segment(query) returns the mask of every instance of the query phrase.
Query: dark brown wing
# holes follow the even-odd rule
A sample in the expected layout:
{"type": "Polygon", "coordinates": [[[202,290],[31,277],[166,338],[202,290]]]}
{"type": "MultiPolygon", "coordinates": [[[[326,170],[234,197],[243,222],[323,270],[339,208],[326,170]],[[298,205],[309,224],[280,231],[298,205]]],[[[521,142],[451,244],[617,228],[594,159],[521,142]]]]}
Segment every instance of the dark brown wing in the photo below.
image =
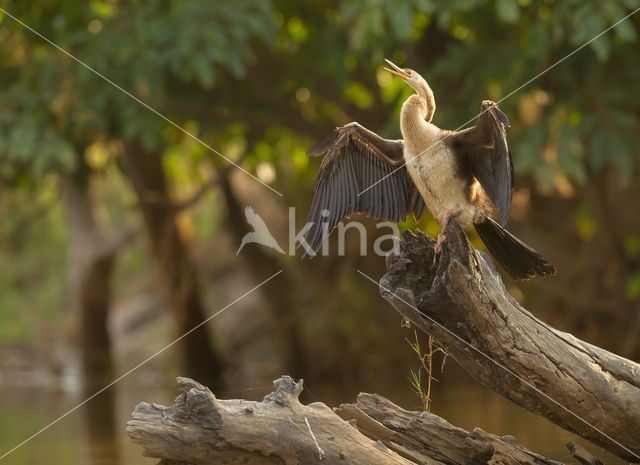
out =
{"type": "Polygon", "coordinates": [[[486,193],[498,209],[502,225],[506,225],[512,196],[514,179],[511,155],[507,144],[505,128],[509,126],[509,122],[507,118],[494,102],[485,100],[482,104],[482,112],[476,126],[460,132],[449,137],[448,141],[452,146],[457,154],[465,158],[470,167],[473,174],[478,180],[486,193]]]}
{"type": "MultiPolygon", "coordinates": [[[[323,241],[342,219],[357,212],[373,218],[397,222],[402,220],[411,212],[419,219],[424,210],[424,203],[421,197],[403,165],[403,140],[386,140],[356,123],[351,123],[337,129],[309,150],[309,156],[325,155],[315,186],[315,190],[308,217],[304,239],[314,253],[318,251],[323,241]]],[[[305,251],[303,258],[311,254],[305,251]]]]}

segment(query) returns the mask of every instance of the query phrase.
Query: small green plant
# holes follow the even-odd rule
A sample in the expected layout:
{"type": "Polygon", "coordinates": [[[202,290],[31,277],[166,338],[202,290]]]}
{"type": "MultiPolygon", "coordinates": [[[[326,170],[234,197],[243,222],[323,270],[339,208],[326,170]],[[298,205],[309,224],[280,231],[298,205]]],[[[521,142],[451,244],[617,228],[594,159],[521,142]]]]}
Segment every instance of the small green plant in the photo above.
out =
{"type": "Polygon", "coordinates": [[[429,412],[432,404],[431,393],[432,383],[439,381],[433,376],[434,368],[434,355],[439,352],[442,353],[443,358],[441,363],[440,372],[442,373],[444,369],[448,355],[445,349],[441,346],[433,336],[429,335],[427,342],[427,349],[425,353],[420,345],[420,341],[416,330],[414,330],[414,342],[406,339],[412,350],[416,355],[419,361],[419,365],[416,371],[411,370],[408,378],[412,389],[419,398],[424,410],[429,412]]]}

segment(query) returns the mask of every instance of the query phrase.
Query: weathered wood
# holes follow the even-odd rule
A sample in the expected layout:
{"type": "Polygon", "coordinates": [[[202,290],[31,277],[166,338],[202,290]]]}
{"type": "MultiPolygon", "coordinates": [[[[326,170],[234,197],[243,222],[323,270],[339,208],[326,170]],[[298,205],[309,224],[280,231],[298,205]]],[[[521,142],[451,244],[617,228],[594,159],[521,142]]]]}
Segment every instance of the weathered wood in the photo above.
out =
{"type": "Polygon", "coordinates": [[[217,464],[241,464],[250,465],[283,464],[287,465],[304,464],[387,465],[413,465],[383,445],[365,437],[322,403],[303,405],[297,400],[302,388],[302,382],[295,383],[290,377],[283,377],[274,382],[276,389],[261,402],[216,399],[209,389],[188,378],[178,378],[181,392],[172,406],[168,407],[143,402],[136,407],[125,429],[133,442],[142,445],[145,455],[163,459],[165,463],[182,463],[198,465],[217,464]]]}
{"type": "Polygon", "coordinates": [[[565,429],[581,436],[629,461],[640,462],[640,365],[582,341],[569,334],[556,330],[538,319],[522,307],[507,291],[489,256],[472,248],[465,234],[455,222],[451,222],[446,231],[447,240],[440,255],[434,260],[433,239],[419,232],[417,236],[407,232],[401,242],[399,254],[389,257],[387,263],[388,272],[380,281],[380,293],[407,319],[417,327],[435,337],[470,375],[481,383],[530,411],[543,416],[565,429]]]}
{"type": "Polygon", "coordinates": [[[425,412],[410,412],[377,395],[359,394],[356,404],[342,404],[335,412],[322,403],[303,405],[297,400],[303,385],[286,376],[275,381],[276,390],[261,402],[216,399],[209,389],[188,378],[177,378],[181,392],[171,407],[140,402],[127,425],[127,432],[133,442],[142,445],[145,455],[160,458],[162,465],[246,464],[251,465],[283,464],[288,465],[338,464],[351,465],[477,465],[492,464],[515,465],[562,465],[525,449],[513,438],[493,436],[479,429],[469,432],[454,426],[435,415],[425,412]]]}
{"type": "Polygon", "coordinates": [[[381,441],[392,450],[418,464],[430,465],[441,461],[450,465],[484,464],[560,465],[560,463],[546,458],[526,449],[512,436],[499,437],[485,432],[478,427],[470,432],[453,425],[434,414],[425,411],[421,412],[407,411],[378,395],[362,393],[358,396],[356,404],[343,404],[335,411],[345,419],[355,419],[357,428],[369,438],[381,441]]]}

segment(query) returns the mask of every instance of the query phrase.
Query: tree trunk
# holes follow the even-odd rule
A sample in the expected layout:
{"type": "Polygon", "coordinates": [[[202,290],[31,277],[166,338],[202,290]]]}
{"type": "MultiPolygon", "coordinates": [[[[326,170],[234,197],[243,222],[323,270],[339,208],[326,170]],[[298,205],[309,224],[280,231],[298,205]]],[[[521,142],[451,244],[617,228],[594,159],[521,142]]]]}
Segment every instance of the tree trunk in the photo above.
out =
{"type": "Polygon", "coordinates": [[[276,390],[259,402],[240,400],[219,400],[207,389],[191,379],[178,378],[181,393],[170,407],[144,403],[138,404],[125,428],[132,441],[142,446],[145,455],[162,459],[164,464],[176,463],[200,465],[229,464],[265,465],[270,464],[299,465],[327,464],[362,465],[444,465],[493,464],[516,465],[562,465],[525,449],[512,437],[498,438],[479,429],[469,432],[450,424],[432,413],[405,411],[385,398],[370,394],[360,394],[355,404],[343,404],[337,410],[338,415],[324,404],[317,402],[305,406],[297,400],[302,390],[302,381],[296,383],[286,375],[274,382],[276,390]]]}
{"type": "MultiPolygon", "coordinates": [[[[110,246],[96,220],[92,203],[88,175],[83,179],[65,179],[62,195],[68,229],[68,285],[71,307],[78,320],[77,337],[80,348],[84,398],[88,398],[113,380],[114,374],[111,353],[111,343],[108,330],[108,319],[111,300],[111,285],[117,249],[110,246]]],[[[87,403],[85,421],[86,419],[88,438],[91,442],[101,442],[110,441],[116,437],[115,412],[115,396],[113,390],[108,390],[87,403]]],[[[111,461],[117,462],[117,454],[113,448],[107,452],[111,461]]],[[[93,456],[91,462],[96,463],[100,460],[93,456]]],[[[100,459],[106,459],[103,453],[100,459]]]]}
{"type": "MultiPolygon", "coordinates": [[[[170,193],[160,154],[147,151],[137,141],[130,141],[124,144],[124,158],[127,174],[138,197],[141,211],[153,254],[158,266],[158,274],[177,323],[178,332],[181,336],[204,321],[206,313],[200,295],[197,270],[192,258],[189,241],[181,231],[176,221],[175,209],[170,197],[170,193]]],[[[205,324],[184,338],[179,342],[182,364],[186,373],[199,379],[208,384],[222,384],[224,363],[214,344],[205,324]]]]}
{"type": "Polygon", "coordinates": [[[465,234],[453,221],[446,231],[447,240],[441,254],[434,260],[433,239],[421,233],[416,236],[406,233],[400,245],[400,255],[388,257],[388,273],[380,281],[380,292],[403,316],[420,329],[435,337],[473,378],[531,412],[545,417],[565,429],[581,436],[629,461],[640,462],[640,365],[582,341],[567,333],[560,332],[541,321],[524,309],[508,293],[489,256],[472,248],[465,234]]]}
{"type": "MultiPolygon", "coordinates": [[[[283,359],[286,370],[298,377],[303,377],[307,376],[306,365],[307,361],[306,350],[302,338],[302,328],[296,303],[296,296],[295,285],[285,272],[280,278],[261,290],[265,296],[265,301],[275,319],[284,355],[283,359]]],[[[219,170],[221,189],[226,201],[227,211],[227,219],[226,223],[233,237],[234,243],[238,247],[244,235],[250,231],[241,205],[234,191],[229,174],[223,170],[219,170]]],[[[265,275],[272,273],[283,265],[276,257],[264,251],[260,245],[250,244],[239,253],[254,277],[259,280],[263,280],[265,275]]]]}
{"type": "Polygon", "coordinates": [[[68,264],[69,294],[72,308],[79,318],[78,337],[81,350],[83,373],[89,385],[94,386],[112,378],[111,347],[107,325],[111,296],[111,281],[115,255],[115,251],[105,247],[105,238],[96,221],[87,182],[77,182],[70,179],[65,182],[63,190],[63,199],[69,235],[68,264]]]}

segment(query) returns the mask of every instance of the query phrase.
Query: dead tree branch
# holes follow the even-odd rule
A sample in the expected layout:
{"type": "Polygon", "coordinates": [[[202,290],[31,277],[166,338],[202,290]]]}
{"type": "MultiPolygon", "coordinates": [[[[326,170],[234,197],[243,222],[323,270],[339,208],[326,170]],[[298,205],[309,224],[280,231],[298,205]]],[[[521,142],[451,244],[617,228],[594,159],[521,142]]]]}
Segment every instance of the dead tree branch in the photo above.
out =
{"type": "Polygon", "coordinates": [[[629,461],[640,462],[640,365],[582,341],[569,334],[556,330],[538,319],[521,306],[508,292],[488,255],[474,250],[460,227],[452,221],[446,232],[447,242],[434,264],[433,239],[420,232],[417,236],[407,233],[401,242],[399,255],[390,256],[387,263],[388,272],[380,281],[381,294],[406,318],[417,327],[436,338],[453,358],[477,381],[532,412],[545,417],[565,429],[575,433],[629,461]]]}
{"type": "Polygon", "coordinates": [[[499,463],[505,465],[563,465],[538,455],[520,446],[514,438],[499,438],[478,429],[470,432],[455,427],[432,413],[406,411],[377,395],[361,394],[355,404],[344,404],[337,409],[338,415],[323,403],[304,405],[297,400],[303,385],[286,376],[275,381],[276,390],[259,402],[240,400],[218,400],[207,388],[188,378],[178,378],[181,393],[170,407],[140,402],[127,425],[127,432],[132,441],[142,446],[145,455],[162,459],[164,464],[237,464],[260,465],[273,464],[296,465],[333,464],[356,465],[458,465],[499,463]]]}
{"type": "Polygon", "coordinates": [[[367,438],[322,403],[303,405],[297,400],[302,388],[302,382],[295,383],[290,377],[283,377],[275,381],[276,390],[260,402],[240,400],[218,400],[207,388],[188,378],[178,378],[181,392],[172,406],[168,407],[140,402],[127,425],[127,432],[133,442],[142,445],[145,455],[162,459],[196,465],[219,464],[240,464],[255,465],[278,464],[290,465],[303,464],[388,465],[409,465],[413,464],[384,446],[367,438]]]}
{"type": "Polygon", "coordinates": [[[530,465],[561,465],[560,463],[546,458],[526,449],[512,436],[499,437],[485,432],[477,427],[471,433],[453,425],[436,415],[425,411],[419,412],[405,410],[379,395],[362,393],[358,396],[356,404],[343,404],[336,411],[342,418],[355,420],[358,429],[369,438],[380,441],[400,455],[418,464],[432,464],[440,462],[448,464],[486,464],[490,463],[530,465]]]}

